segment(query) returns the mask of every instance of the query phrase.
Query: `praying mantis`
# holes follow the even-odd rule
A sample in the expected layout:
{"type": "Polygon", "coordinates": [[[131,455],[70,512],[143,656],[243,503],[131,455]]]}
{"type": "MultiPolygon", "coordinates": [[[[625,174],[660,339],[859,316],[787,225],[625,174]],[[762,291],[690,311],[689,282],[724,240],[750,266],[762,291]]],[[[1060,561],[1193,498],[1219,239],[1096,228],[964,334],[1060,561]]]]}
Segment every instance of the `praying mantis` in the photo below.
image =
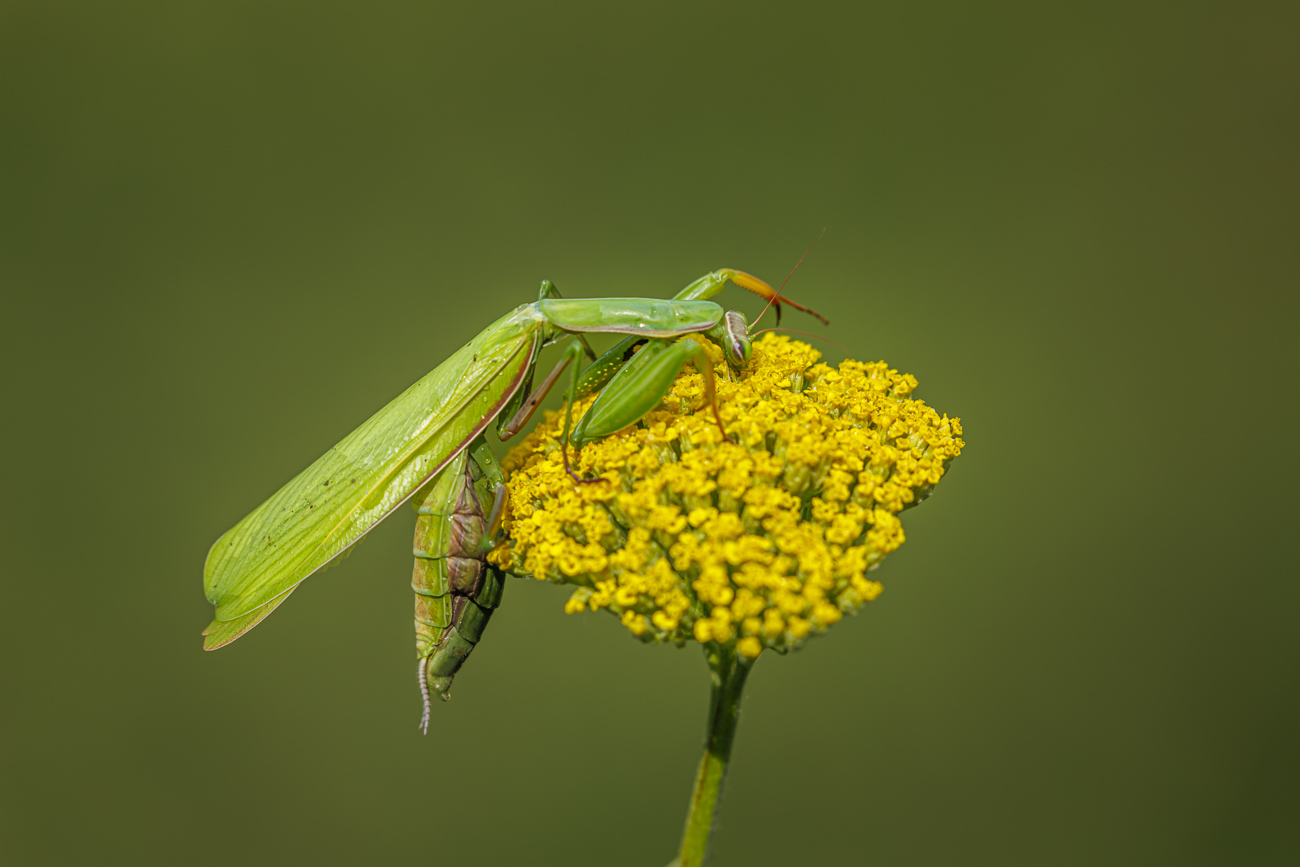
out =
{"type": "Polygon", "coordinates": [[[424,704],[423,728],[427,731],[431,692],[447,699],[452,679],[501,599],[501,576],[485,562],[507,498],[504,475],[484,437],[491,423],[503,441],[520,432],[565,368],[572,363],[567,403],[598,391],[599,395],[575,427],[566,415],[565,470],[579,483],[602,481],[580,479],[568,464],[568,444],[579,447],[636,423],[660,402],[685,364],[694,363],[705,380],[705,396],[718,422],[712,367],[701,345],[674,338],[699,333],[720,346],[731,368],[743,369],[753,351],[744,317],[709,300],[729,281],[767,299],[779,316],[782,302],[825,320],[823,316],[784,298],[766,282],[736,269],[720,269],[695,280],[670,300],[635,298],[563,299],[551,281],[542,281],[537,300],[508,312],[378,412],[220,537],[209,551],[204,570],[204,590],[216,617],[204,631],[204,649],[215,650],[239,638],[271,613],[309,576],[341,559],[370,530],[410,498],[417,497],[415,589],[418,669],[424,704]],[[540,349],[572,336],[559,362],[535,390],[531,384],[540,349]],[[585,339],[590,332],[627,335],[599,358],[585,339]],[[593,361],[586,368],[578,366],[584,355],[593,361]]]}

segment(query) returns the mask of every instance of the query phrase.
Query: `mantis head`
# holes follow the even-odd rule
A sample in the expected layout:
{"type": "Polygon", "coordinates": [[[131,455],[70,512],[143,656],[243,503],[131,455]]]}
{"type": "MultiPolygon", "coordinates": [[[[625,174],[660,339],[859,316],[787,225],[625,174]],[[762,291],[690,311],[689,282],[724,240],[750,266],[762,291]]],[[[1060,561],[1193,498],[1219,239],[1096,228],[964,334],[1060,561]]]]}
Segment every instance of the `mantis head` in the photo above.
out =
{"type": "Polygon", "coordinates": [[[752,356],[752,343],[747,326],[742,313],[732,310],[726,312],[723,318],[713,330],[711,334],[717,343],[722,347],[728,363],[733,370],[739,371],[748,367],[752,356]]]}
{"type": "MultiPolygon", "coordinates": [[[[731,370],[739,372],[749,367],[752,355],[752,342],[748,327],[741,313],[733,310],[726,312],[722,320],[709,331],[709,335],[716,344],[722,347],[731,370]]],[[[780,291],[755,276],[733,269],[721,269],[689,287],[687,291],[702,282],[711,280],[713,289],[706,294],[714,294],[725,280],[729,279],[734,283],[759,295],[767,300],[767,307],[775,306],[778,326],[781,318],[782,303],[814,316],[825,324],[829,324],[827,319],[819,313],[780,295],[780,291]]]]}

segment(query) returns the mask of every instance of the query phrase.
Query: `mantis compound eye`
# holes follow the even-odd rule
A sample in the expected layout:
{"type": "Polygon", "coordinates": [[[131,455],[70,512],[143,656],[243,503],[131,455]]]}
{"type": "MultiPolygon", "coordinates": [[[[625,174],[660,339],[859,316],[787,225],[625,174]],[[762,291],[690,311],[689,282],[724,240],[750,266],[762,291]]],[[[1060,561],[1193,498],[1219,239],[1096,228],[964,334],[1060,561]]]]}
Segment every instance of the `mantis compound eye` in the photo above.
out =
{"type": "Polygon", "coordinates": [[[752,344],[744,318],[738,311],[727,311],[723,320],[724,332],[724,349],[729,365],[736,369],[742,369],[748,366],[752,356],[752,344]]]}

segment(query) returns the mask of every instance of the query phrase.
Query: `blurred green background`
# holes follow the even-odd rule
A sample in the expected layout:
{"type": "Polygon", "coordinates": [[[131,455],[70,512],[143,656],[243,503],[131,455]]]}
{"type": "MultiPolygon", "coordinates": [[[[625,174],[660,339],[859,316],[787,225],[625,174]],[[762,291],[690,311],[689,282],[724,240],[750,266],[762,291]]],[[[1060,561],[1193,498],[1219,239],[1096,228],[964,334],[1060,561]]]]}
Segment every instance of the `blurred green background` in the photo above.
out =
{"type": "Polygon", "coordinates": [[[827,336],[920,377],[922,399],[965,422],[968,448],[932,500],[904,517],[909,542],[882,567],[885,596],[796,656],[764,658],[752,678],[715,848],[715,864],[1293,864],[1300,858],[1299,589],[1293,560],[1298,151],[1297,5],[1204,3],[612,4],[6,3],[0,6],[0,283],[4,304],[4,619],[0,632],[0,860],[7,864],[664,864],[674,855],[702,737],[708,682],[700,653],[639,646],[609,617],[563,615],[564,589],[513,581],[488,635],[422,739],[412,649],[409,513],[401,512],[240,643],[205,655],[201,564],[212,540],[354,426],[549,277],[571,296],[669,295],[706,270],[732,265],[778,282],[824,226],[827,234],[786,290],[831,317],[827,336]]]}

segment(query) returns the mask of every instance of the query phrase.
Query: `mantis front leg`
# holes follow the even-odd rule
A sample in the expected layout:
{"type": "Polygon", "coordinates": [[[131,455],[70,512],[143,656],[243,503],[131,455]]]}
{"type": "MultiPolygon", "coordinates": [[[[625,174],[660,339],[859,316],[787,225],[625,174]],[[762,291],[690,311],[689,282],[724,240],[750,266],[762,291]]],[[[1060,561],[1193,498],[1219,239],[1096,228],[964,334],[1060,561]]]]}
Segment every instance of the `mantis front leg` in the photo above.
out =
{"type": "Polygon", "coordinates": [[[564,435],[561,440],[562,460],[566,473],[579,483],[597,482],[603,479],[583,479],[574,472],[569,461],[568,444],[578,446],[602,438],[637,422],[654,409],[669,391],[677,375],[688,362],[694,362],[704,380],[705,399],[710,405],[724,438],[729,441],[717,406],[715,380],[712,364],[705,349],[694,340],[669,341],[661,339],[651,339],[621,367],[600,393],[588,411],[575,427],[572,420],[572,404],[580,397],[583,374],[577,362],[585,353],[584,345],[577,341],[570,343],[560,360],[533,394],[528,396],[518,414],[500,429],[503,440],[521,429],[566,367],[572,364],[567,398],[564,435]]]}
{"type": "MultiPolygon", "coordinates": [[[[617,372],[574,428],[567,417],[564,442],[578,446],[605,437],[640,420],[656,407],[670,390],[677,376],[688,362],[693,362],[703,378],[705,400],[711,407],[724,439],[730,442],[717,405],[715,379],[712,363],[704,347],[694,340],[684,339],[673,342],[654,340],[649,342],[617,372]]],[[[570,392],[578,386],[575,374],[570,392]]]]}

